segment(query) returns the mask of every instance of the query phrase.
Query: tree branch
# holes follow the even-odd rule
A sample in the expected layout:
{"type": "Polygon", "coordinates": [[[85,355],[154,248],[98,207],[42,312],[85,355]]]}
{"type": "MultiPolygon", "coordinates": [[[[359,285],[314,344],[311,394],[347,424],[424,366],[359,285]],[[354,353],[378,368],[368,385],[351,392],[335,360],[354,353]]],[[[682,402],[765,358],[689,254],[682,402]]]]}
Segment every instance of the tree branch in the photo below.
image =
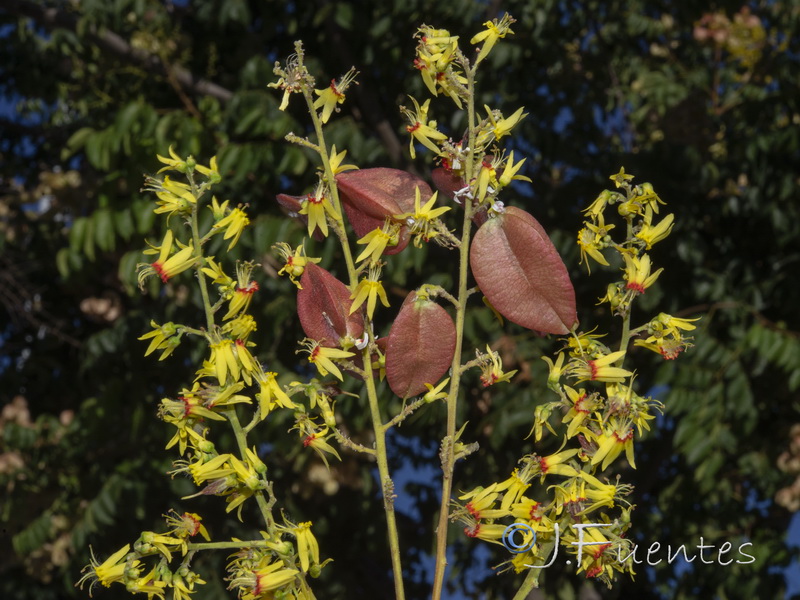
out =
{"type": "MultiPolygon", "coordinates": [[[[196,94],[210,96],[224,102],[229,102],[233,95],[232,91],[207,80],[195,77],[190,71],[179,65],[166,65],[156,56],[137,48],[133,48],[127,41],[117,34],[106,29],[99,31],[91,27],[84,37],[104,51],[114,54],[123,59],[140,65],[153,72],[165,72],[176,80],[181,88],[196,94]]],[[[48,8],[29,0],[0,0],[0,10],[10,14],[29,17],[48,30],[65,29],[77,33],[79,21],[77,17],[54,8],[48,8]]]]}

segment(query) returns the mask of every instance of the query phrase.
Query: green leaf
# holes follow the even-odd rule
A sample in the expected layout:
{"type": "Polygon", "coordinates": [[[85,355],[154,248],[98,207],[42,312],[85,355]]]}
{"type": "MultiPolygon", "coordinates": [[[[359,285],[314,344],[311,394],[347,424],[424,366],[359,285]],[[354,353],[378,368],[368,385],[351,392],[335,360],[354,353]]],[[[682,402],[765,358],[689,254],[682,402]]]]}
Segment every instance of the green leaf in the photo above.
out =
{"type": "Polygon", "coordinates": [[[61,150],[61,160],[66,160],[79,150],[84,147],[87,141],[96,131],[90,127],[83,127],[72,134],[66,143],[65,147],[61,150]]]}
{"type": "Polygon", "coordinates": [[[113,250],[115,245],[115,235],[112,212],[110,208],[101,208],[95,212],[92,218],[96,243],[99,248],[106,252],[113,250]]]}

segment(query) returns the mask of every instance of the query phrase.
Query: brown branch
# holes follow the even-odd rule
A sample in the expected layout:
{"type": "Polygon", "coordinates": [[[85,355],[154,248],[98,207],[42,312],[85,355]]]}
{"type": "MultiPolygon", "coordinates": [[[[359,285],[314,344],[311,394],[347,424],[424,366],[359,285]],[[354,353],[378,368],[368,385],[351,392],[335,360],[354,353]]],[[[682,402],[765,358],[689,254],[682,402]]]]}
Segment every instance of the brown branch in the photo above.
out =
{"type": "MultiPolygon", "coordinates": [[[[137,48],[133,48],[127,41],[117,34],[106,29],[99,31],[92,26],[85,35],[86,39],[97,45],[101,50],[114,54],[123,59],[140,65],[153,72],[162,72],[166,70],[168,78],[171,75],[183,89],[199,95],[211,96],[223,102],[231,101],[233,92],[208,80],[197,78],[188,70],[178,65],[162,65],[161,60],[156,56],[137,48]]],[[[66,29],[78,34],[78,18],[54,8],[47,8],[30,0],[0,0],[0,10],[10,14],[29,17],[48,30],[66,29]]]]}
{"type": "Polygon", "coordinates": [[[18,264],[13,262],[6,251],[6,255],[0,255],[0,304],[7,312],[12,322],[19,326],[25,321],[34,329],[43,329],[74,348],[82,347],[81,341],[65,332],[64,321],[51,314],[36,300],[35,295],[32,291],[32,286],[27,280],[22,269],[18,264]]]}

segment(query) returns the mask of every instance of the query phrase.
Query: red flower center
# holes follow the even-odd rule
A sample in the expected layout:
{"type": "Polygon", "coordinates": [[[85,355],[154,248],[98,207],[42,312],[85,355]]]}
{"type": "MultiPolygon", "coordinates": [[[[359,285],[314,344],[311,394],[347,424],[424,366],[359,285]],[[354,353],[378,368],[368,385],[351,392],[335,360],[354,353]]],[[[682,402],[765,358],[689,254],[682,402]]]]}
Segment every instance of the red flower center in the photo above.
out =
{"type": "Polygon", "coordinates": [[[255,281],[251,281],[244,287],[237,287],[237,292],[247,295],[250,295],[259,290],[259,286],[255,281]]]}
{"type": "Polygon", "coordinates": [[[163,283],[166,283],[169,279],[170,276],[166,273],[162,264],[158,261],[157,261],[153,263],[152,262],[152,266],[161,279],[163,283]]]}
{"type": "Polygon", "coordinates": [[[591,374],[590,379],[593,380],[597,378],[599,368],[597,366],[594,360],[588,360],[587,363],[590,369],[591,374]]]}
{"type": "Polygon", "coordinates": [[[633,438],[633,428],[627,430],[627,432],[621,435],[615,431],[613,434],[614,438],[620,443],[625,443],[633,438]]]}
{"type": "Polygon", "coordinates": [[[464,528],[464,532],[468,537],[473,538],[477,537],[479,533],[480,529],[480,523],[477,523],[475,526],[471,527],[466,527],[464,528]]]}
{"type": "Polygon", "coordinates": [[[585,413],[589,414],[590,410],[584,406],[587,402],[588,399],[586,394],[582,394],[574,404],[574,408],[576,412],[585,413]]]}

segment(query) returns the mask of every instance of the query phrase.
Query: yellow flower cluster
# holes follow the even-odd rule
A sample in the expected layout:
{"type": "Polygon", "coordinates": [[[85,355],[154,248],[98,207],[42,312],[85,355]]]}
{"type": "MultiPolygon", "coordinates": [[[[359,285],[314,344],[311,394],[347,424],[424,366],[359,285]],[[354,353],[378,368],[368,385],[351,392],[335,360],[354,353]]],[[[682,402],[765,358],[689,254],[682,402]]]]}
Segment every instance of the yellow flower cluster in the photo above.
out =
{"type": "MultiPolygon", "coordinates": [[[[573,541],[580,539],[579,572],[610,584],[616,571],[633,573],[633,562],[617,559],[631,555],[627,536],[630,506],[624,498],[633,489],[627,485],[603,481],[601,474],[623,455],[630,467],[635,468],[634,439],[648,429],[662,403],[636,393],[634,373],[622,366],[631,343],[658,352],[666,358],[673,358],[689,345],[683,334],[696,328],[691,321],[662,313],[641,327],[630,327],[632,302],[654,284],[664,269],[653,270],[650,256],[645,251],[671,233],[673,215],[653,222],[662,202],[649,184],[633,185],[633,177],[622,169],[611,178],[617,190],[605,190],[585,212],[588,218],[578,238],[583,260],[609,265],[603,251],[611,248],[620,255],[623,268],[622,281],[611,285],[604,300],[624,322],[620,350],[613,350],[602,342],[603,335],[573,331],[554,360],[543,357],[549,368],[548,386],[560,399],[537,406],[532,433],[538,443],[546,429],[555,434],[552,423],[555,415],[561,413],[560,424],[566,428],[562,449],[549,456],[528,455],[520,460],[522,466],[508,479],[463,494],[452,515],[464,522],[466,535],[509,546],[508,520],[517,532],[516,544],[523,549],[507,563],[518,572],[533,566],[543,567],[560,544],[574,552],[573,541]],[[627,238],[619,243],[614,242],[604,216],[613,205],[626,223],[627,238]],[[536,476],[543,483],[549,482],[547,500],[542,500],[541,489],[527,496],[536,476]],[[581,531],[579,539],[573,525],[594,524],[581,531]],[[621,510],[621,516],[613,517],[614,509],[621,510]],[[570,441],[578,447],[565,448],[570,441]]],[[[484,382],[491,380],[485,369],[484,382]]]]}
{"type": "MultiPolygon", "coordinates": [[[[167,218],[179,214],[188,225],[182,233],[168,228],[159,247],[152,244],[145,254],[157,254],[156,261],[139,265],[140,286],[154,273],[165,284],[186,270],[193,270],[200,284],[207,325],[203,329],[171,322],[161,325],[151,320],[152,330],[138,338],[149,343],[144,355],[160,351],[159,361],[168,358],[179,346],[184,335],[194,335],[206,341],[208,352],[191,388],[181,390],[177,397],[161,399],[158,416],[175,429],[166,447],[176,448],[182,458],[174,462],[173,475],[188,475],[199,490],[190,496],[213,495],[225,498],[227,512],[236,511],[240,518],[245,501],[257,495],[263,512],[266,493],[271,493],[266,466],[255,449],[240,442],[241,454],[219,453],[209,435],[212,424],[229,421],[236,435],[244,436],[235,408],[240,404],[258,404],[250,428],[278,408],[300,413],[306,408],[292,400],[274,371],[266,371],[254,355],[254,344],[248,338],[257,329],[254,317],[248,313],[259,286],[253,276],[256,265],[251,262],[237,262],[234,277],[228,275],[222,262],[204,254],[205,248],[217,234],[224,240],[223,254],[237,245],[250,221],[244,207],[207,197],[210,189],[222,180],[214,157],[207,168],[190,157],[183,159],[170,147],[169,156],[157,158],[166,166],[146,181],[146,188],[157,196],[154,212],[167,218]],[[200,231],[199,209],[204,201],[214,219],[205,232],[200,231]],[[212,300],[208,285],[216,286],[218,299],[212,300]],[[174,173],[159,178],[166,170],[174,173]]],[[[188,567],[197,544],[188,540],[199,533],[214,548],[198,514],[167,515],[168,533],[144,532],[133,546],[127,545],[101,563],[93,556],[79,585],[123,583],[128,591],[164,599],[168,592],[174,600],[187,600],[204,581],[188,567]],[[142,564],[149,557],[161,557],[161,562],[148,573],[142,564]],[[187,558],[176,568],[170,565],[176,552],[187,558]]],[[[307,523],[281,527],[273,526],[258,551],[262,554],[255,562],[238,559],[231,564],[232,580],[243,598],[263,598],[280,589],[295,598],[313,598],[303,576],[320,571],[319,549],[307,523]],[[281,535],[292,535],[297,544],[281,540],[281,535]]],[[[306,264],[320,260],[306,257],[301,248],[293,250],[281,247],[286,264],[282,270],[296,283],[306,264]]],[[[322,212],[309,208],[310,227],[328,232],[321,191],[318,203],[322,212]]],[[[321,374],[339,371],[328,359],[334,350],[325,348],[314,357],[321,374]]],[[[314,430],[309,445],[316,451],[325,450],[324,431],[314,430]]],[[[343,171],[350,165],[341,165],[345,153],[334,153],[331,160],[343,171]]],[[[321,94],[323,116],[336,108],[321,94]]]]}

